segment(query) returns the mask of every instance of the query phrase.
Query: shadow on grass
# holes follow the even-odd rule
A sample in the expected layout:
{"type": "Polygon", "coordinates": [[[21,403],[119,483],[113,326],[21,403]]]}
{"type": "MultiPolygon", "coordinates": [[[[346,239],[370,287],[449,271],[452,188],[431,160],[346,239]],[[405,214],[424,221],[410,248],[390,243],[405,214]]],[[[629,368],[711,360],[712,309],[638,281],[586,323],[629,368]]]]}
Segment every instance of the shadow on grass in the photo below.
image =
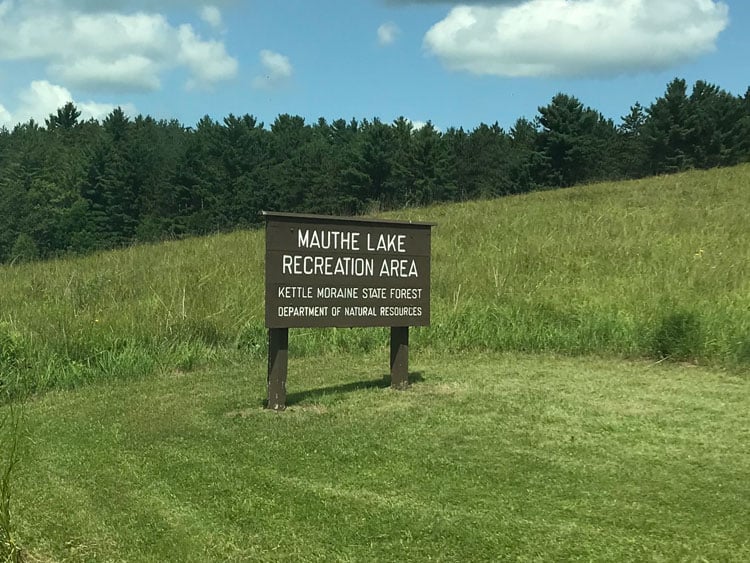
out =
{"type": "MultiPolygon", "coordinates": [[[[310,401],[314,401],[328,395],[338,395],[362,390],[378,388],[382,389],[387,388],[391,385],[391,379],[390,374],[386,374],[382,378],[371,380],[353,382],[316,389],[287,394],[286,399],[286,406],[291,406],[310,401]]],[[[410,372],[408,379],[410,384],[424,381],[423,372],[410,372]]]]}

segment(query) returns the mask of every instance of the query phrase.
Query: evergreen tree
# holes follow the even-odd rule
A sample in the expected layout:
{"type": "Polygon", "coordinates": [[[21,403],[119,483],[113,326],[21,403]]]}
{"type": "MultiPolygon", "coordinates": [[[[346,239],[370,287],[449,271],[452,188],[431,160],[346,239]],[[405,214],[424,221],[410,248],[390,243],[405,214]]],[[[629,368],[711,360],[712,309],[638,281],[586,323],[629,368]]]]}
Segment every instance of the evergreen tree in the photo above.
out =
{"type": "Polygon", "coordinates": [[[386,180],[381,198],[384,209],[389,209],[418,204],[414,191],[414,171],[412,167],[413,124],[402,116],[394,121],[391,127],[392,135],[391,140],[392,146],[390,175],[386,180]]]}
{"type": "Polygon", "coordinates": [[[117,143],[122,143],[126,142],[131,124],[129,119],[125,114],[121,107],[117,107],[106,117],[102,123],[102,126],[104,130],[108,135],[112,142],[117,143]]]}
{"type": "Polygon", "coordinates": [[[8,252],[19,234],[26,233],[35,241],[40,257],[54,256],[73,247],[72,234],[77,227],[74,219],[80,219],[80,200],[77,194],[77,187],[83,168],[82,148],[74,143],[67,143],[65,136],[42,129],[34,121],[14,127],[7,140],[6,158],[0,178],[0,232],[0,246],[4,259],[9,259],[8,252]]]}
{"type": "Polygon", "coordinates": [[[180,218],[180,198],[183,194],[179,190],[174,180],[177,176],[177,167],[183,161],[190,136],[190,132],[175,120],[157,122],[153,118],[140,115],[133,120],[127,136],[127,148],[125,152],[130,176],[128,181],[132,183],[134,193],[138,193],[138,211],[139,223],[136,229],[137,239],[149,241],[176,235],[185,232],[184,222],[180,218]]]}
{"type": "Polygon", "coordinates": [[[88,224],[92,242],[95,248],[109,248],[127,243],[133,239],[138,221],[136,197],[128,180],[128,170],[126,162],[115,143],[103,137],[92,150],[89,162],[86,180],[81,184],[81,195],[88,203],[88,224]]]}
{"type": "Polygon", "coordinates": [[[690,140],[693,136],[693,132],[690,128],[689,112],[689,102],[685,80],[676,78],[668,84],[665,95],[657,99],[647,110],[647,118],[643,127],[648,167],[648,171],[653,174],[670,173],[687,169],[693,164],[690,158],[690,140]]]}
{"type": "Polygon", "coordinates": [[[742,99],[732,95],[714,85],[699,80],[694,86],[689,99],[689,113],[688,122],[690,134],[688,141],[690,160],[695,167],[702,168],[732,165],[741,162],[746,153],[747,144],[750,133],[742,99]]]}
{"type": "Polygon", "coordinates": [[[524,193],[530,191],[536,187],[543,172],[543,159],[536,149],[538,141],[538,130],[534,123],[525,118],[518,118],[510,131],[510,147],[509,176],[514,193],[524,193]]]}
{"type": "Polygon", "coordinates": [[[331,124],[331,140],[335,165],[332,172],[336,186],[335,191],[338,195],[339,200],[336,212],[347,215],[359,214],[365,212],[370,198],[369,194],[368,177],[360,171],[363,156],[363,131],[364,123],[360,124],[357,120],[353,119],[348,122],[343,119],[338,119],[331,124]]]}
{"type": "Polygon", "coordinates": [[[510,135],[509,137],[496,121],[492,126],[481,124],[472,131],[468,137],[463,157],[466,161],[466,182],[464,195],[470,199],[494,197],[517,192],[510,172],[512,152],[510,135]]]}
{"type": "Polygon", "coordinates": [[[453,181],[453,173],[447,147],[443,142],[441,134],[435,129],[430,121],[414,132],[411,146],[410,165],[413,184],[411,188],[408,204],[425,205],[439,201],[448,201],[456,198],[456,187],[453,181]]]}
{"type": "Polygon", "coordinates": [[[269,199],[269,209],[290,212],[299,212],[304,211],[305,207],[306,192],[305,163],[309,161],[310,153],[305,153],[305,145],[311,140],[312,134],[311,128],[305,124],[303,117],[284,114],[277,117],[271,127],[271,139],[269,145],[268,185],[273,197],[269,199]]]}
{"type": "Polygon", "coordinates": [[[228,189],[222,192],[223,198],[220,205],[226,209],[225,213],[231,226],[245,226],[260,223],[260,211],[266,208],[268,203],[272,198],[268,192],[264,164],[268,159],[268,134],[254,116],[247,114],[239,118],[231,114],[224,120],[223,137],[220,156],[224,175],[228,184],[228,189]]]}
{"type": "Polygon", "coordinates": [[[227,200],[228,179],[224,173],[221,160],[224,136],[221,125],[208,116],[204,116],[198,123],[188,139],[171,181],[173,185],[172,202],[175,213],[172,223],[174,234],[205,234],[225,229],[230,225],[226,215],[227,209],[221,203],[227,200]]]}
{"type": "Polygon", "coordinates": [[[393,129],[375,118],[372,122],[365,120],[362,125],[360,136],[361,140],[357,158],[352,167],[352,171],[350,175],[363,210],[374,207],[380,210],[388,208],[392,205],[394,195],[390,193],[390,179],[392,173],[395,149],[393,129]]]}
{"type": "Polygon", "coordinates": [[[45,121],[48,130],[60,129],[65,130],[71,130],[78,126],[81,113],[72,102],[67,102],[66,104],[57,110],[56,114],[50,114],[48,118],[45,121]]]}
{"type": "Polygon", "coordinates": [[[619,159],[617,167],[624,178],[638,178],[643,176],[647,173],[646,164],[646,145],[644,139],[644,125],[646,121],[646,112],[640,103],[636,102],[630,109],[629,113],[621,118],[621,124],[618,128],[618,149],[619,159]]]}
{"type": "Polygon", "coordinates": [[[307,186],[305,197],[304,209],[314,213],[333,214],[352,214],[361,211],[358,191],[361,186],[362,178],[357,172],[355,166],[359,158],[359,146],[358,142],[359,124],[353,120],[348,123],[342,119],[336,120],[329,125],[322,117],[312,129],[312,136],[306,144],[300,156],[308,172],[306,180],[307,186]]]}
{"type": "Polygon", "coordinates": [[[548,186],[569,186],[591,180],[600,179],[607,174],[602,161],[614,139],[615,131],[613,124],[591,108],[585,108],[577,98],[563,94],[556,94],[548,106],[540,107],[538,121],[541,128],[537,138],[538,151],[541,157],[541,179],[548,186]]]}

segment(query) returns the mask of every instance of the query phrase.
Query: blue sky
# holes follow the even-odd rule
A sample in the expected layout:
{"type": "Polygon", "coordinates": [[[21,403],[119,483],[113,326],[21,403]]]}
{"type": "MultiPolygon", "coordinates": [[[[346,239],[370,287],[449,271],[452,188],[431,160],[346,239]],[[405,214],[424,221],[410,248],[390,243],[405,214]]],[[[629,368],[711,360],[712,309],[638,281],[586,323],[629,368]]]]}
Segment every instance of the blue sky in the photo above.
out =
{"type": "Polygon", "coordinates": [[[162,0],[0,0],[0,125],[8,126],[33,118],[40,120],[67,101],[74,101],[87,117],[101,118],[118,105],[131,115],[141,113],[193,125],[205,114],[219,120],[229,114],[252,114],[269,125],[279,113],[301,114],[307,121],[377,117],[388,122],[402,115],[418,124],[430,120],[440,129],[498,122],[508,130],[519,116],[530,118],[558,92],[571,94],[618,122],[636,100],[646,106],[664,92],[666,84],[677,75],[689,81],[708,80],[735,94],[744,94],[750,84],[750,5],[740,0],[496,0],[465,4],[435,0],[162,0]]]}

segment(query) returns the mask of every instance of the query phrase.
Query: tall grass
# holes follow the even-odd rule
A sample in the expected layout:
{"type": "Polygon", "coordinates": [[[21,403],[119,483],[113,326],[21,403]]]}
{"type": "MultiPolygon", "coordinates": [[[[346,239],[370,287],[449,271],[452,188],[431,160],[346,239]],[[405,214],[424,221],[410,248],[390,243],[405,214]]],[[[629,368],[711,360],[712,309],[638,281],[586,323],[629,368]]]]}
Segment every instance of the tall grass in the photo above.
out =
{"type": "Polygon", "coordinates": [[[750,212],[750,166],[677,175],[624,183],[608,183],[497,200],[428,209],[409,216],[435,221],[433,300],[436,312],[432,328],[420,332],[419,339],[429,345],[466,348],[608,354],[745,365],[750,362],[750,212]]]}
{"type": "Polygon", "coordinates": [[[11,509],[11,503],[13,488],[11,482],[15,468],[19,462],[19,445],[21,421],[20,411],[11,406],[7,411],[0,411],[0,560],[4,563],[19,563],[24,560],[23,553],[16,540],[15,523],[11,509]]]}
{"type": "MultiPolygon", "coordinates": [[[[632,182],[601,184],[499,199],[400,211],[389,217],[437,222],[433,238],[432,327],[413,330],[414,345],[453,350],[512,350],[642,357],[746,366],[750,363],[750,196],[750,165],[734,168],[682,174],[632,182]]],[[[71,387],[93,379],[132,376],[160,371],[189,370],[204,362],[239,362],[265,354],[266,337],[263,325],[263,232],[251,231],[133,248],[70,259],[0,268],[0,386],[17,396],[55,387],[71,387]]],[[[326,352],[369,350],[386,345],[384,329],[294,330],[290,341],[295,355],[326,352]]]]}

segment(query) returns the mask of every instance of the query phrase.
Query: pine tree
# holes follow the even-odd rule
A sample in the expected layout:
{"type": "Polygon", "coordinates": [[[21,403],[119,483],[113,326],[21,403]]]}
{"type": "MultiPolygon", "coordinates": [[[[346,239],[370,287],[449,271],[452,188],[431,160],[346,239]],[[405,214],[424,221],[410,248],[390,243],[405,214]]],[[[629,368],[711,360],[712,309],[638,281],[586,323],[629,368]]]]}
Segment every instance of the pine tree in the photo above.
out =
{"type": "Polygon", "coordinates": [[[81,113],[72,102],[67,102],[66,104],[57,110],[56,114],[50,114],[49,116],[45,121],[48,130],[61,129],[66,131],[71,130],[80,125],[79,120],[81,113]]]}
{"type": "Polygon", "coordinates": [[[516,188],[512,180],[510,170],[512,154],[510,137],[496,122],[490,126],[481,123],[468,135],[466,150],[464,157],[467,161],[467,176],[466,195],[472,199],[479,197],[485,198],[514,193],[516,188]]]}
{"type": "Polygon", "coordinates": [[[393,199],[390,189],[392,185],[390,181],[393,168],[395,147],[393,129],[375,118],[372,122],[364,120],[361,131],[361,145],[358,157],[353,166],[352,178],[357,184],[357,192],[364,208],[374,207],[380,210],[388,208],[392,205],[393,199]]]}
{"type": "Polygon", "coordinates": [[[647,118],[643,127],[648,167],[648,171],[653,174],[670,173],[684,170],[692,166],[689,144],[693,134],[689,124],[689,102],[685,80],[676,78],[668,84],[665,95],[657,99],[647,110],[647,118]]]}
{"type": "Polygon", "coordinates": [[[646,121],[646,112],[640,103],[636,102],[630,109],[629,113],[621,118],[621,125],[617,128],[618,138],[618,147],[617,152],[619,157],[616,166],[624,178],[638,178],[643,176],[647,173],[646,164],[646,145],[644,139],[644,125],[646,121]]]}
{"type": "Polygon", "coordinates": [[[536,149],[538,141],[538,130],[534,123],[525,118],[518,118],[510,131],[510,151],[509,174],[514,193],[524,193],[532,190],[536,187],[543,172],[543,159],[536,149]]]}
{"type": "Polygon", "coordinates": [[[541,176],[544,183],[550,186],[569,186],[589,180],[601,178],[606,167],[602,165],[602,158],[613,139],[615,132],[613,124],[591,108],[585,108],[577,98],[563,94],[556,94],[548,106],[539,108],[538,122],[541,129],[537,138],[537,145],[541,161],[541,176]]]}
{"type": "Polygon", "coordinates": [[[745,146],[750,133],[745,118],[745,110],[742,99],[734,96],[714,85],[699,80],[694,86],[689,99],[689,115],[688,120],[690,133],[689,150],[690,159],[694,166],[701,168],[732,165],[741,162],[745,154],[745,146]]]}

